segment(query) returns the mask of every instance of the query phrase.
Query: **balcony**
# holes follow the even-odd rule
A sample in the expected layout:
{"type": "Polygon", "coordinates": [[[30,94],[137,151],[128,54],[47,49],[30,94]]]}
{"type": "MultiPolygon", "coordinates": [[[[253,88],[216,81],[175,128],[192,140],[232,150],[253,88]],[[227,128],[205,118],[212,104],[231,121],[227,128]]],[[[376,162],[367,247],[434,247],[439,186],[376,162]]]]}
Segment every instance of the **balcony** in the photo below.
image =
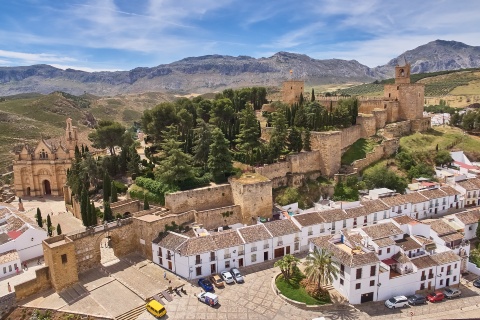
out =
{"type": "Polygon", "coordinates": [[[172,258],[172,256],[171,255],[167,255],[167,260],[171,260],[172,258]]]}
{"type": "Polygon", "coordinates": [[[270,248],[269,247],[269,244],[264,244],[263,248],[266,249],[270,248]]]}
{"type": "Polygon", "coordinates": [[[228,254],[224,254],[224,259],[230,259],[231,258],[231,254],[229,252],[228,254]]]}
{"type": "Polygon", "coordinates": [[[211,262],[216,260],[216,256],[211,256],[210,259],[211,262]]]}
{"type": "Polygon", "coordinates": [[[436,204],[435,202],[435,207],[438,207],[439,205],[438,201],[436,204]]]}
{"type": "Polygon", "coordinates": [[[239,251],[238,254],[239,256],[244,255],[244,251],[239,251]]]}
{"type": "Polygon", "coordinates": [[[308,236],[309,236],[313,235],[313,231],[308,231],[308,236]]]}
{"type": "Polygon", "coordinates": [[[251,247],[251,252],[253,252],[257,251],[257,247],[251,247]]]}
{"type": "Polygon", "coordinates": [[[277,246],[282,246],[283,245],[283,241],[278,241],[277,244],[277,246]]]}
{"type": "Polygon", "coordinates": [[[451,269],[450,271],[449,269],[446,274],[449,275],[453,274],[452,273],[451,269]]]}
{"type": "Polygon", "coordinates": [[[196,266],[197,265],[202,263],[202,259],[196,259],[195,262],[196,266]]]}
{"type": "Polygon", "coordinates": [[[428,279],[431,279],[435,276],[433,274],[429,274],[428,277],[428,279]]]}
{"type": "Polygon", "coordinates": [[[426,276],[421,276],[421,281],[425,281],[426,280],[426,276]]]}

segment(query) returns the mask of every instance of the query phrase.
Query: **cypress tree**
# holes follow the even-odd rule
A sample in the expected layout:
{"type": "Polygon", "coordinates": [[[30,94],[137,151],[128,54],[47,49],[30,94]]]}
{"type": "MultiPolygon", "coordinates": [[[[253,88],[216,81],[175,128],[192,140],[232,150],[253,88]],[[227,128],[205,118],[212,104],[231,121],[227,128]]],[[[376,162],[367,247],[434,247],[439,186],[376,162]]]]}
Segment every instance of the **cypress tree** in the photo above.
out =
{"type": "Polygon", "coordinates": [[[111,202],[114,203],[112,202],[117,202],[118,200],[118,196],[117,189],[115,183],[115,181],[112,181],[111,188],[111,202]]]}
{"type": "Polygon", "coordinates": [[[107,171],[105,171],[103,182],[103,199],[104,201],[108,201],[110,200],[111,192],[111,183],[112,183],[109,175],[107,171]]]}
{"type": "Polygon", "coordinates": [[[75,144],[75,150],[74,148],[75,154],[75,159],[77,160],[81,158],[81,154],[79,149],[77,144],[76,146],[75,144]]]}
{"type": "MultiPolygon", "coordinates": [[[[232,160],[232,156],[231,152],[228,147],[228,141],[220,130],[217,128],[212,131],[212,143],[210,146],[210,154],[208,158],[208,168],[212,174],[216,182],[225,182],[227,175],[231,173],[233,169],[232,160]]],[[[253,163],[254,153],[256,149],[252,149],[251,159],[253,163]]]]}
{"type": "Polygon", "coordinates": [[[47,232],[49,236],[52,236],[52,226],[51,219],[49,214],[47,214],[47,232]]]}
{"type": "Polygon", "coordinates": [[[315,97],[314,88],[312,88],[311,99],[312,102],[315,101],[315,97]]]}
{"type": "Polygon", "coordinates": [[[310,138],[311,140],[311,135],[310,130],[305,130],[305,132],[303,140],[303,149],[306,151],[311,151],[311,143],[310,138]]]}
{"type": "Polygon", "coordinates": [[[37,225],[41,228],[43,228],[43,221],[40,209],[37,207],[36,217],[37,225]]]}
{"type": "Polygon", "coordinates": [[[84,225],[85,226],[89,226],[88,219],[88,203],[89,203],[87,190],[85,189],[87,188],[83,187],[81,193],[80,206],[82,221],[84,225]]]}
{"type": "Polygon", "coordinates": [[[57,224],[57,229],[56,227],[57,233],[57,235],[61,235],[62,233],[61,227],[60,224],[57,224]]]}
{"type": "Polygon", "coordinates": [[[145,194],[144,199],[144,205],[143,209],[145,210],[149,210],[150,206],[149,208],[149,203],[147,198],[145,194]]]}
{"type": "Polygon", "coordinates": [[[287,139],[287,143],[289,151],[296,152],[300,152],[302,149],[303,145],[302,140],[301,133],[296,127],[292,127],[289,134],[287,139]]]}
{"type": "Polygon", "coordinates": [[[95,226],[97,224],[97,220],[96,209],[93,201],[92,201],[89,207],[90,207],[90,213],[89,220],[90,226],[95,226]]]}
{"type": "Polygon", "coordinates": [[[110,203],[107,201],[108,202],[104,202],[104,218],[103,216],[104,222],[107,222],[113,220],[113,214],[110,207],[110,203]]]}

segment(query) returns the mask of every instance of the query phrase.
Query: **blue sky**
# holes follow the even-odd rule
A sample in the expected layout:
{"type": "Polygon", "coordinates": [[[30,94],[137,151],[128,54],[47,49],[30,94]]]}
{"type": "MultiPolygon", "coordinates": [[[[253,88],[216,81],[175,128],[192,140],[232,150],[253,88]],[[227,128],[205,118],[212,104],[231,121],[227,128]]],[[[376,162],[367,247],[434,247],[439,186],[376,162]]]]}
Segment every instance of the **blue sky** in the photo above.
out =
{"type": "Polygon", "coordinates": [[[462,41],[470,45],[480,45],[480,30],[478,19],[480,4],[479,0],[394,0],[300,0],[294,1],[270,0],[84,0],[0,0],[0,66],[13,66],[45,63],[62,68],[74,68],[88,71],[111,70],[129,70],[136,67],[150,67],[179,60],[186,57],[210,54],[245,55],[256,57],[268,57],[279,51],[302,53],[318,59],[340,58],[350,60],[354,59],[371,67],[383,64],[405,51],[437,39],[462,41]]]}

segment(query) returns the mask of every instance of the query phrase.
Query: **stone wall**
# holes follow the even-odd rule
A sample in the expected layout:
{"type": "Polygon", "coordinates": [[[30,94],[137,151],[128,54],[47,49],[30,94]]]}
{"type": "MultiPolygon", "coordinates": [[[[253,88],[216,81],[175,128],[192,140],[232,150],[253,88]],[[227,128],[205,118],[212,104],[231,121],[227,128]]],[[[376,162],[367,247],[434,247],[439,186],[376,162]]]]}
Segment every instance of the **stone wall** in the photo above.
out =
{"type": "Polygon", "coordinates": [[[389,157],[395,153],[398,149],[400,145],[399,139],[390,139],[382,141],[382,145],[384,146],[384,155],[385,157],[389,157]]]}
{"type": "Polygon", "coordinates": [[[424,91],[425,85],[420,83],[416,83],[414,84],[400,84],[399,96],[400,106],[399,119],[404,120],[423,119],[424,95],[424,91]]]}
{"type": "Polygon", "coordinates": [[[34,294],[50,289],[52,285],[50,281],[50,274],[49,267],[46,266],[39,269],[35,270],[35,278],[19,284],[15,285],[14,288],[17,302],[18,301],[22,300],[34,294]]]}
{"type": "Polygon", "coordinates": [[[431,129],[431,118],[429,117],[423,117],[425,118],[411,120],[411,132],[422,132],[427,131],[430,127],[431,129]]]}
{"type": "Polygon", "coordinates": [[[195,221],[203,226],[208,229],[212,229],[216,228],[220,226],[231,225],[237,223],[241,223],[242,221],[241,207],[239,205],[230,206],[214,209],[195,212],[195,221]]]}
{"type": "Polygon", "coordinates": [[[373,110],[378,109],[384,109],[386,108],[386,104],[384,101],[380,100],[371,100],[367,101],[359,101],[359,113],[366,114],[372,114],[373,110]]]}
{"type": "Polygon", "coordinates": [[[362,128],[360,123],[359,120],[361,117],[357,117],[357,125],[352,126],[341,130],[341,149],[344,151],[355,142],[362,137],[362,128]]]}
{"type": "Polygon", "coordinates": [[[398,122],[389,124],[385,126],[385,131],[390,135],[394,137],[401,137],[410,133],[411,131],[411,121],[401,121],[403,122],[398,122]]]}
{"type": "Polygon", "coordinates": [[[270,179],[285,178],[287,174],[288,173],[292,172],[291,167],[290,161],[288,161],[289,157],[287,156],[285,160],[276,163],[270,164],[255,168],[255,173],[257,173],[270,179]]]}
{"type": "Polygon", "coordinates": [[[59,291],[77,282],[78,282],[78,276],[76,255],[74,243],[64,235],[61,235],[45,239],[42,244],[44,253],[45,265],[49,267],[50,275],[50,280],[54,289],[59,291]]]}
{"type": "Polygon", "coordinates": [[[364,168],[377,161],[383,158],[384,154],[384,149],[383,145],[376,145],[373,151],[366,154],[366,157],[362,159],[356,160],[352,163],[352,165],[356,170],[358,172],[362,171],[364,168]]]}
{"type": "Polygon", "coordinates": [[[169,209],[173,214],[184,212],[191,210],[204,210],[233,205],[233,200],[230,184],[224,184],[222,185],[212,186],[167,194],[165,196],[165,207],[169,209]]]}
{"type": "Polygon", "coordinates": [[[372,111],[373,116],[374,114],[375,120],[375,126],[377,130],[380,129],[384,128],[387,122],[387,112],[386,108],[384,109],[376,109],[372,111]]]}
{"type": "Polygon", "coordinates": [[[360,135],[361,138],[367,138],[376,134],[376,120],[373,114],[360,114],[357,118],[357,125],[360,126],[361,130],[360,135]]]}
{"type": "Polygon", "coordinates": [[[292,104],[299,101],[300,99],[300,95],[303,94],[304,90],[304,81],[296,80],[289,80],[291,81],[287,81],[283,82],[282,93],[282,100],[283,102],[288,104],[292,104]]]}
{"type": "Polygon", "coordinates": [[[143,208],[143,204],[138,200],[127,199],[127,200],[118,201],[111,204],[111,209],[114,217],[118,214],[125,215],[123,214],[137,212],[143,208]]]}
{"type": "Polygon", "coordinates": [[[340,167],[341,159],[341,131],[330,131],[326,132],[311,132],[311,142],[312,150],[319,150],[319,169],[323,175],[330,177],[339,171],[340,167]]]}

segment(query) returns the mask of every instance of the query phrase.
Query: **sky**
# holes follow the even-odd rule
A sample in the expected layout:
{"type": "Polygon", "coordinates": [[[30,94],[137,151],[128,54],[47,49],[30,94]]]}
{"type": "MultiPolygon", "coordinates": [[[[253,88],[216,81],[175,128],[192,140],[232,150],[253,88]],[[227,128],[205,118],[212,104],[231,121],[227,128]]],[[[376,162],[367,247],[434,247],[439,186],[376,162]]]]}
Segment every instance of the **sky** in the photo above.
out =
{"type": "Polygon", "coordinates": [[[64,69],[70,68],[88,71],[130,70],[137,67],[151,67],[180,60],[187,57],[215,54],[237,56],[268,57],[280,51],[285,51],[305,54],[317,59],[329,59],[334,58],[358,61],[370,67],[382,65],[403,52],[437,39],[459,41],[471,45],[480,46],[480,29],[478,21],[480,10],[480,0],[289,0],[82,0],[0,0],[0,66],[14,66],[40,64],[47,64],[64,69]]]}

